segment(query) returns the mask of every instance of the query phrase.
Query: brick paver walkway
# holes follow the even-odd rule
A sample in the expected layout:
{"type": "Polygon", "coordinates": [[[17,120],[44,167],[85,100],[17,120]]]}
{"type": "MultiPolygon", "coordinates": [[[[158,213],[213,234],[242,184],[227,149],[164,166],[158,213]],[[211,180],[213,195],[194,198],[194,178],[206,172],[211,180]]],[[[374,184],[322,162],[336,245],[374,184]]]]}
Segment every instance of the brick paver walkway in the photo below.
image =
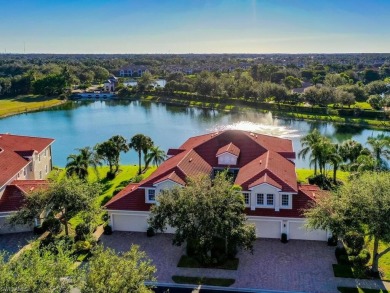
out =
{"type": "Polygon", "coordinates": [[[0,234],[0,251],[6,251],[11,254],[15,254],[17,252],[23,247],[28,244],[28,242],[33,240],[37,238],[38,237],[31,232],[26,232],[24,233],[23,233],[0,234]]]}
{"type": "Polygon", "coordinates": [[[279,240],[261,239],[255,242],[253,255],[248,252],[240,252],[238,256],[240,260],[239,268],[235,271],[211,269],[178,268],[177,263],[180,257],[184,252],[184,247],[176,247],[172,245],[172,236],[168,234],[159,234],[154,237],[148,238],[145,233],[115,232],[112,236],[102,235],[100,239],[104,246],[115,248],[118,252],[128,250],[131,244],[138,244],[152,260],[157,269],[157,278],[159,282],[172,282],[171,275],[203,276],[225,278],[233,278],[237,281],[231,287],[310,292],[337,292],[337,285],[353,286],[356,280],[348,281],[333,277],[332,264],[336,262],[334,254],[334,247],[328,247],[325,242],[307,241],[290,241],[286,244],[282,244],[279,240]]]}

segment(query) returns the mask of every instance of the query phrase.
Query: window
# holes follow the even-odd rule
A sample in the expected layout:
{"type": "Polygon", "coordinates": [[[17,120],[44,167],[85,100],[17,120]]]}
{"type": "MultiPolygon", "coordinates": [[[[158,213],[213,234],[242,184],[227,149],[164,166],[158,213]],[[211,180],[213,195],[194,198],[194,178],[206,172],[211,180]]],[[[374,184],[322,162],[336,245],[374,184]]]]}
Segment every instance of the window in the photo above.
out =
{"type": "Polygon", "coordinates": [[[45,169],[46,175],[48,173],[48,169],[47,165],[45,165],[45,169]]]}
{"type": "Polygon", "coordinates": [[[272,194],[267,194],[267,205],[268,205],[272,206],[274,203],[274,195],[272,194]]]}
{"type": "Polygon", "coordinates": [[[257,205],[264,205],[264,194],[257,194],[257,205]]]}
{"type": "Polygon", "coordinates": [[[243,192],[245,205],[250,205],[250,193],[248,192],[243,192]]]}
{"type": "Polygon", "coordinates": [[[24,177],[25,175],[26,177],[26,172],[27,172],[25,167],[23,170],[24,177]]]}
{"type": "Polygon", "coordinates": [[[38,154],[38,160],[40,163],[41,158],[40,154],[39,156],[38,154]]]}
{"type": "Polygon", "coordinates": [[[42,171],[40,171],[39,174],[39,179],[42,179],[42,171]]]}
{"type": "Polygon", "coordinates": [[[152,202],[153,201],[155,201],[155,189],[149,189],[148,192],[148,200],[152,202]]]}
{"type": "Polygon", "coordinates": [[[30,172],[34,171],[33,170],[33,165],[34,164],[30,163],[30,172]]]}
{"type": "Polygon", "coordinates": [[[45,149],[44,154],[45,158],[47,154],[47,150],[45,149]]]}
{"type": "Polygon", "coordinates": [[[289,195],[287,194],[282,194],[282,206],[289,206],[289,195]]]}

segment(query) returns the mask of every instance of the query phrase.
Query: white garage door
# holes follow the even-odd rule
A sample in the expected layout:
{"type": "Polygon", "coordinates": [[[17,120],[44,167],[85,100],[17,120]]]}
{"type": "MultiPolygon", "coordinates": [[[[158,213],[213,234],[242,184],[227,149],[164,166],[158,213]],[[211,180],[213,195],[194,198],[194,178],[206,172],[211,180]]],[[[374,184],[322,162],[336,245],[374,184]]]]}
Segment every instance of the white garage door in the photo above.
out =
{"type": "Polygon", "coordinates": [[[260,220],[256,221],[249,221],[256,225],[256,236],[262,238],[280,238],[281,236],[281,222],[279,221],[271,221],[260,220]]]}
{"type": "Polygon", "coordinates": [[[289,239],[306,240],[308,240],[327,241],[327,232],[323,230],[306,230],[306,229],[303,222],[289,222],[289,239]]]}
{"type": "Polygon", "coordinates": [[[15,233],[24,232],[28,232],[33,230],[33,227],[28,225],[21,225],[13,226],[13,227],[8,224],[6,220],[8,218],[4,217],[0,217],[0,234],[15,233]]]}
{"type": "Polygon", "coordinates": [[[113,214],[112,217],[113,227],[112,227],[114,231],[127,231],[142,232],[146,232],[148,227],[148,223],[147,222],[148,216],[146,215],[123,215],[113,214]]]}

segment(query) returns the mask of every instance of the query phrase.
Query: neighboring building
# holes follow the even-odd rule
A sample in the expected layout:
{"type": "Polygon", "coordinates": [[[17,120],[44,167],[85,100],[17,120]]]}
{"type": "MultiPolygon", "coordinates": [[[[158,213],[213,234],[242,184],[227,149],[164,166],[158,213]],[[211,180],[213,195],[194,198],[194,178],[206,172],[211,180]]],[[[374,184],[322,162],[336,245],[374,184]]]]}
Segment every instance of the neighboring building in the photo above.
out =
{"type": "Polygon", "coordinates": [[[103,83],[103,91],[106,92],[115,92],[116,87],[118,83],[118,79],[114,76],[111,76],[108,80],[103,83]]]}
{"type": "Polygon", "coordinates": [[[307,185],[298,185],[295,170],[295,154],[290,140],[237,130],[224,131],[193,137],[189,139],[177,149],[171,149],[167,152],[170,157],[148,178],[137,184],[130,184],[107,203],[106,208],[108,212],[113,230],[124,231],[146,231],[148,226],[147,221],[151,205],[156,203],[156,197],[161,190],[168,189],[174,186],[185,186],[186,177],[203,173],[212,176],[217,172],[227,169],[233,175],[234,183],[241,186],[245,201],[248,220],[256,225],[256,236],[267,238],[280,238],[282,233],[286,233],[289,239],[320,240],[325,241],[328,237],[328,233],[322,230],[308,231],[304,227],[306,222],[301,211],[316,197],[316,193],[321,192],[317,186],[307,185]]]}
{"type": "Polygon", "coordinates": [[[47,185],[47,181],[44,180],[52,169],[52,155],[51,146],[54,141],[54,139],[13,135],[9,134],[0,134],[0,233],[18,232],[31,230],[33,225],[24,227],[19,227],[11,228],[6,225],[6,219],[11,213],[20,209],[24,197],[30,192],[37,188],[41,188],[47,185]]]}
{"type": "Polygon", "coordinates": [[[119,76],[122,77],[139,77],[143,75],[144,73],[148,71],[148,69],[146,66],[142,65],[130,65],[119,70],[119,76]]]}

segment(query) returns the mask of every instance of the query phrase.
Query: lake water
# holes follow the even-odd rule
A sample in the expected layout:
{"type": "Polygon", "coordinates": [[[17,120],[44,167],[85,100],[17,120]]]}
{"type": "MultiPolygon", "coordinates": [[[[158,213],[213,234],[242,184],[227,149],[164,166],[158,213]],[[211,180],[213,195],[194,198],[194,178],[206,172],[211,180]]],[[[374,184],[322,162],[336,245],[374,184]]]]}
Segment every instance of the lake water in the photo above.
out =
{"type": "MultiPolygon", "coordinates": [[[[33,136],[50,137],[56,140],[53,146],[53,165],[64,166],[68,155],[75,152],[75,148],[81,148],[87,146],[92,146],[109,138],[114,135],[121,135],[128,139],[139,132],[151,137],[155,143],[165,151],[169,148],[177,148],[189,137],[223,129],[240,129],[292,139],[295,151],[301,150],[300,138],[315,128],[338,143],[351,138],[364,144],[369,136],[384,132],[355,127],[321,122],[313,122],[274,118],[271,113],[248,112],[244,113],[226,113],[213,110],[208,110],[137,101],[95,101],[93,102],[76,102],[54,110],[23,114],[7,118],[0,119],[0,133],[8,133],[33,136]]],[[[133,150],[122,156],[122,164],[137,164],[137,155],[133,150]]],[[[298,168],[309,167],[307,161],[297,160],[296,164],[298,168]]]]}
{"type": "MultiPolygon", "coordinates": [[[[155,81],[156,86],[165,87],[166,83],[166,80],[162,79],[159,79],[155,81]]],[[[137,85],[137,81],[127,81],[123,83],[126,86],[131,86],[133,87],[137,85]]]]}

